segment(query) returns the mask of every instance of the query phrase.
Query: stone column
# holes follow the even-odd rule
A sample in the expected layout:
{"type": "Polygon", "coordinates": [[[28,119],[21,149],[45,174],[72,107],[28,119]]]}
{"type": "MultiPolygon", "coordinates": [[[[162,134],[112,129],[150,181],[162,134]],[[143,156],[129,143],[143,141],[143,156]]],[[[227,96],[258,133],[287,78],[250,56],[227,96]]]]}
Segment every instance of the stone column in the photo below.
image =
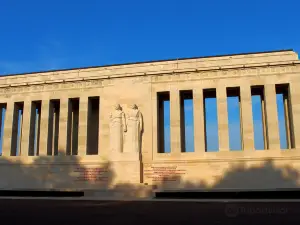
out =
{"type": "Polygon", "coordinates": [[[241,114],[242,134],[242,147],[244,151],[250,151],[255,150],[254,141],[254,131],[253,124],[252,105],[251,90],[250,86],[246,85],[242,85],[240,88],[241,100],[241,114]]]}
{"type": "Polygon", "coordinates": [[[4,119],[5,120],[2,119],[4,115],[3,112],[4,108],[2,107],[0,107],[0,127],[1,125],[0,129],[1,133],[0,131],[1,144],[1,148],[3,151],[3,139],[2,136],[3,138],[4,127],[2,127],[2,123],[6,120],[4,119]]]}
{"type": "Polygon", "coordinates": [[[34,135],[35,121],[34,122],[35,115],[34,117],[35,112],[36,111],[32,110],[32,106],[31,101],[27,100],[24,102],[23,113],[23,121],[20,128],[21,130],[21,142],[20,155],[29,155],[33,156],[34,152],[34,135]]]}
{"type": "Polygon", "coordinates": [[[80,98],[79,107],[79,123],[78,142],[78,154],[79,156],[83,156],[86,155],[87,145],[87,133],[88,115],[88,97],[85,96],[80,98]]]}
{"type": "Polygon", "coordinates": [[[99,109],[98,122],[99,120],[98,127],[98,155],[103,154],[103,149],[101,148],[102,144],[101,146],[102,143],[101,136],[102,129],[101,131],[102,124],[103,120],[102,122],[103,116],[102,117],[103,112],[101,102],[102,100],[100,96],[99,101],[99,109]]]}
{"type": "MultiPolygon", "coordinates": [[[[100,97],[99,105],[101,101],[102,103],[99,107],[99,128],[98,151],[98,155],[100,155],[105,157],[107,155],[108,157],[111,153],[110,148],[110,131],[109,114],[112,106],[109,103],[109,96],[104,93],[103,94],[103,98],[100,97]]],[[[99,93],[100,95],[103,93],[99,93]]]]}
{"type": "Polygon", "coordinates": [[[4,114],[3,113],[4,107],[0,106],[0,127],[1,125],[0,130],[1,131],[0,134],[1,136],[0,135],[0,139],[2,135],[4,131],[4,129],[3,131],[4,127],[2,127],[2,123],[5,121],[5,117],[3,121],[3,118],[4,114]]]}
{"type": "Polygon", "coordinates": [[[289,149],[294,148],[294,144],[293,127],[291,123],[290,123],[292,119],[292,113],[290,109],[291,109],[290,100],[286,98],[288,97],[289,99],[290,94],[289,93],[286,97],[284,94],[283,104],[284,102],[284,114],[285,122],[286,132],[286,136],[287,148],[289,149]]]}
{"type": "Polygon", "coordinates": [[[170,93],[170,135],[171,141],[170,139],[171,150],[171,154],[173,155],[177,155],[181,153],[181,129],[180,124],[181,126],[180,119],[180,99],[179,90],[177,89],[172,89],[170,93]]]}
{"type": "Polygon", "coordinates": [[[222,86],[220,86],[216,89],[217,95],[217,101],[218,121],[218,126],[219,134],[218,132],[219,140],[219,151],[229,151],[229,140],[228,121],[227,101],[227,98],[226,87],[222,86]]]}
{"type": "Polygon", "coordinates": [[[267,146],[266,150],[267,149],[273,150],[280,149],[280,144],[279,129],[278,124],[277,105],[276,96],[275,85],[273,84],[268,84],[266,85],[265,86],[265,106],[266,110],[265,112],[266,118],[266,122],[267,146]]]}
{"type": "Polygon", "coordinates": [[[194,118],[194,139],[195,153],[205,152],[205,143],[204,118],[204,112],[203,95],[203,91],[200,87],[199,89],[193,89],[193,98],[194,118]]]}
{"type": "MultiPolygon", "coordinates": [[[[150,161],[153,160],[153,155],[155,155],[159,153],[159,137],[158,139],[159,128],[158,123],[159,125],[158,116],[159,107],[158,104],[158,95],[156,90],[151,90],[152,108],[152,118],[153,116],[152,122],[152,126],[153,148],[151,156],[146,160],[150,161]]],[[[148,156],[151,154],[147,155],[148,156]]]]}
{"type": "Polygon", "coordinates": [[[48,140],[49,133],[48,135],[49,117],[50,119],[49,110],[49,100],[43,100],[42,102],[41,109],[40,128],[40,132],[39,151],[39,155],[43,156],[47,155],[47,153],[48,145],[51,144],[47,142],[51,140],[48,140]]]}
{"type": "Polygon", "coordinates": [[[2,156],[10,156],[11,154],[11,146],[13,127],[13,120],[15,115],[14,111],[15,111],[14,107],[14,103],[13,101],[9,101],[7,104],[5,115],[4,128],[3,132],[4,131],[2,143],[2,156]]]}
{"type": "Polygon", "coordinates": [[[291,131],[292,137],[293,135],[295,148],[300,148],[300,138],[296,138],[299,137],[300,137],[300,83],[296,81],[291,83],[290,84],[290,103],[291,115],[292,115],[290,119],[291,119],[291,126],[292,124],[291,131]]]}
{"type": "Polygon", "coordinates": [[[59,132],[58,149],[58,153],[61,154],[66,155],[67,149],[67,133],[68,123],[69,99],[66,97],[60,99],[60,104],[59,123],[59,132]]]}
{"type": "Polygon", "coordinates": [[[50,116],[50,120],[52,127],[52,129],[50,129],[51,135],[51,141],[52,139],[51,148],[51,154],[54,155],[58,155],[59,151],[58,153],[59,147],[58,143],[59,137],[59,117],[60,112],[59,111],[59,107],[57,101],[56,103],[52,102],[52,104],[50,104],[51,115],[50,116]]]}
{"type": "Polygon", "coordinates": [[[267,125],[266,116],[266,102],[264,92],[262,97],[261,104],[262,121],[263,131],[264,148],[264,149],[268,149],[269,148],[268,141],[267,125]]]}

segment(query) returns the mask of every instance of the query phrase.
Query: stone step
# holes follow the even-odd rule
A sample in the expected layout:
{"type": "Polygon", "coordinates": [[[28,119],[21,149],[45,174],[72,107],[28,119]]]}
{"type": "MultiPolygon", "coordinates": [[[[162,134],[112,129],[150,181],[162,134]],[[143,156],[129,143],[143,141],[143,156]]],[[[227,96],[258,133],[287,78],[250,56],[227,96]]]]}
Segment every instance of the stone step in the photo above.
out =
{"type": "Polygon", "coordinates": [[[88,197],[105,198],[115,198],[119,199],[128,198],[150,198],[154,197],[153,186],[148,186],[142,185],[140,186],[128,187],[108,189],[104,190],[83,190],[84,192],[84,197],[88,197]]]}

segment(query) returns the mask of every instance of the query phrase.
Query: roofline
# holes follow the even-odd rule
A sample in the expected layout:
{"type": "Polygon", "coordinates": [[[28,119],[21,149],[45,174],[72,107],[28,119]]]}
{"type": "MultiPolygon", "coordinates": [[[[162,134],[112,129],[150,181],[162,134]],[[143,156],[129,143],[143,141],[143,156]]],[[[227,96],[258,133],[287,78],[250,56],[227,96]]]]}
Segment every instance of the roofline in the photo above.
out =
{"type": "Polygon", "coordinates": [[[21,73],[13,74],[8,74],[0,75],[2,77],[14,76],[21,75],[25,75],[41,73],[46,73],[64,71],[87,69],[99,68],[116,66],[131,65],[137,64],[152,63],[165,62],[170,61],[185,60],[198,59],[209,58],[213,58],[231,56],[245,55],[256,54],[273,53],[277,52],[281,52],[294,51],[293,49],[283,49],[281,50],[264,51],[256,52],[239,53],[233,54],[214,55],[208,56],[192,57],[182,58],[178,58],[159,60],[145,61],[135,62],[116,64],[111,64],[99,66],[94,66],[82,67],[72,68],[60,69],[50,70],[38,71],[21,73]]]}

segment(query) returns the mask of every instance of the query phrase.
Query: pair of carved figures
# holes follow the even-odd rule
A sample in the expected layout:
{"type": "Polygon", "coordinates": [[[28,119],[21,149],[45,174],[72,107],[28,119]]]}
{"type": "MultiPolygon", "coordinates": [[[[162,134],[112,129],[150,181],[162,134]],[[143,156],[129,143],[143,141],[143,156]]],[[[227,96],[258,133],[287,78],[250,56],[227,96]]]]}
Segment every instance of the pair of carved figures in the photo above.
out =
{"type": "Polygon", "coordinates": [[[124,138],[126,132],[126,139],[127,147],[125,152],[140,152],[141,144],[141,137],[143,130],[143,122],[142,115],[138,108],[136,104],[130,105],[130,109],[126,115],[119,104],[116,104],[114,111],[110,115],[110,143],[111,151],[116,152],[123,152],[124,138]]]}

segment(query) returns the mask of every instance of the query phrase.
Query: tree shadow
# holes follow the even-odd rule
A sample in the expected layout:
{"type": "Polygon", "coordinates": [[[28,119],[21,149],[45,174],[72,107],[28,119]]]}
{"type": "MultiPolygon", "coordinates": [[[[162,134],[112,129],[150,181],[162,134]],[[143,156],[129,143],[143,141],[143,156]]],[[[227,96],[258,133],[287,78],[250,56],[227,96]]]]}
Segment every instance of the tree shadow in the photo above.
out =
{"type": "Polygon", "coordinates": [[[153,185],[135,184],[124,182],[115,183],[115,177],[117,175],[112,162],[108,161],[101,163],[80,163],[79,157],[60,154],[56,156],[43,156],[33,157],[31,163],[23,163],[19,157],[9,157],[11,158],[0,157],[0,190],[61,190],[70,191],[78,190],[86,192],[84,196],[129,198],[130,197],[148,197],[153,195],[153,187],[156,186],[158,190],[164,191],[167,190],[226,190],[230,189],[241,190],[265,190],[284,189],[288,188],[293,189],[300,187],[300,171],[291,165],[281,165],[271,160],[267,160],[259,165],[250,166],[248,162],[235,163],[226,170],[218,175],[207,179],[188,179],[188,176],[182,175],[178,175],[174,176],[165,174],[161,181],[154,182],[153,185]]]}
{"type": "Polygon", "coordinates": [[[43,188],[50,189],[65,189],[63,190],[73,189],[71,184],[75,182],[79,189],[91,189],[96,187],[106,189],[110,186],[114,176],[114,172],[111,168],[111,164],[109,161],[99,164],[94,163],[90,165],[91,167],[86,167],[79,161],[78,157],[69,155],[64,155],[64,151],[59,151],[58,156],[40,156],[36,158],[32,164],[32,168],[34,168],[34,174],[39,174],[40,177],[40,171],[43,167],[43,188]]]}
{"type": "Polygon", "coordinates": [[[247,166],[247,163],[241,162],[230,167],[223,173],[216,176],[212,176],[210,182],[206,179],[192,180],[186,180],[181,176],[172,176],[162,179],[162,181],[156,183],[157,187],[162,190],[173,190],[171,189],[180,190],[180,189],[197,190],[270,190],[291,189],[300,187],[300,171],[294,168],[290,165],[280,166],[275,164],[273,160],[270,159],[265,161],[261,165],[251,166],[247,166]]]}
{"type": "Polygon", "coordinates": [[[18,157],[14,158],[12,157],[8,158],[2,157],[0,159],[0,175],[2,178],[0,182],[0,189],[5,189],[5,187],[11,189],[42,189],[51,190],[53,189],[66,190],[75,189],[72,187],[77,186],[79,190],[81,189],[93,189],[96,187],[102,189],[107,189],[110,185],[114,177],[114,173],[111,168],[111,164],[109,161],[99,164],[92,164],[92,169],[84,166],[76,156],[65,155],[63,151],[60,150],[58,155],[54,156],[40,156],[32,158],[32,162],[25,163],[18,157]]]}
{"type": "Polygon", "coordinates": [[[84,191],[85,196],[104,197],[117,197],[121,198],[126,197],[133,197],[135,196],[146,197],[150,195],[151,188],[145,188],[139,184],[135,185],[128,183],[115,183],[116,174],[112,164],[109,160],[104,161],[101,163],[81,163],[78,156],[65,155],[65,151],[60,150],[58,155],[54,156],[45,156],[29,157],[28,159],[33,160],[25,164],[20,157],[0,157],[0,190],[29,190],[52,191],[56,190],[63,191],[84,191]]]}

